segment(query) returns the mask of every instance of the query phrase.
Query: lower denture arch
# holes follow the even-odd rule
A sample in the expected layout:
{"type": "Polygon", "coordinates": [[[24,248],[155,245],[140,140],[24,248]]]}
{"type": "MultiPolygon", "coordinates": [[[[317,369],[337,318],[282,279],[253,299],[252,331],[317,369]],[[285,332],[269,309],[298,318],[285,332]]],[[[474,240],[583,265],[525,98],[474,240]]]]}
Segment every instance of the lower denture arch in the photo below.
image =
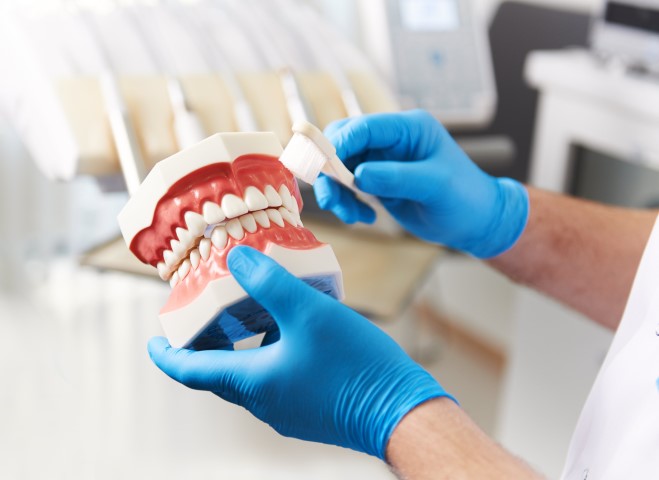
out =
{"type": "Polygon", "coordinates": [[[229,238],[225,249],[211,248],[210,258],[201,262],[198,268],[190,271],[184,279],[180,281],[172,291],[167,302],[161,311],[163,313],[180,308],[192,302],[204,289],[208,283],[216,279],[229,275],[226,260],[229,250],[238,245],[250,246],[266,253],[269,246],[274,244],[291,249],[312,249],[322,245],[309,230],[302,228],[284,228],[273,225],[268,229],[258,229],[254,234],[246,234],[244,238],[240,240],[229,238]]]}

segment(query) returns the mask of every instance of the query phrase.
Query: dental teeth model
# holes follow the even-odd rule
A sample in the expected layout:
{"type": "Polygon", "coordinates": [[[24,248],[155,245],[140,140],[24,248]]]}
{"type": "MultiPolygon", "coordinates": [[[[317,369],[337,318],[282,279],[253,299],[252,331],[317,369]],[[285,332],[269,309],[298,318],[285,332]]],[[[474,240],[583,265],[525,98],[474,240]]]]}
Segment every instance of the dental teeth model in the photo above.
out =
{"type": "Polygon", "coordinates": [[[283,149],[273,133],[228,133],[215,135],[158,163],[120,213],[118,219],[123,236],[129,248],[138,259],[157,268],[160,277],[173,287],[169,299],[159,314],[161,324],[172,346],[198,349],[223,348],[250,336],[276,328],[274,321],[257,303],[250,299],[227,270],[225,257],[235,245],[249,245],[272,257],[292,273],[317,288],[339,299],[343,298],[341,270],[330,246],[319,242],[310,231],[303,227],[300,217],[302,203],[296,180],[278,159],[283,149]]]}

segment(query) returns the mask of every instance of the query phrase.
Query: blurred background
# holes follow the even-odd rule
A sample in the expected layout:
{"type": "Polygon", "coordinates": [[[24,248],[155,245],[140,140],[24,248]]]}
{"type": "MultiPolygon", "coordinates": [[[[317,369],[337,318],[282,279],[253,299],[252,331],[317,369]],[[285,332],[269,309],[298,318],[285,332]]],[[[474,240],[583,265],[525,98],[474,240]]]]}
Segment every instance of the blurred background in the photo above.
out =
{"type": "MultiPolygon", "coordinates": [[[[2,479],[208,478],[213,479],[393,479],[380,461],[343,449],[282,438],[245,411],[206,393],[188,390],[165,377],[148,361],[147,338],[162,333],[156,316],[169,295],[169,286],[131,258],[119,235],[116,217],[133,189],[156,162],[218,131],[273,131],[285,145],[293,121],[306,118],[321,127],[346,116],[421,107],[445,123],[468,154],[486,171],[554,190],[625,206],[659,206],[659,29],[657,0],[500,1],[496,0],[79,0],[5,0],[0,8],[0,334],[0,462],[2,479]]],[[[404,238],[386,221],[371,229],[348,229],[318,209],[308,189],[302,219],[320,239],[333,244],[344,270],[348,302],[390,333],[450,391],[486,432],[550,477],[558,477],[578,415],[612,336],[564,307],[512,283],[471,258],[404,238]]]]}

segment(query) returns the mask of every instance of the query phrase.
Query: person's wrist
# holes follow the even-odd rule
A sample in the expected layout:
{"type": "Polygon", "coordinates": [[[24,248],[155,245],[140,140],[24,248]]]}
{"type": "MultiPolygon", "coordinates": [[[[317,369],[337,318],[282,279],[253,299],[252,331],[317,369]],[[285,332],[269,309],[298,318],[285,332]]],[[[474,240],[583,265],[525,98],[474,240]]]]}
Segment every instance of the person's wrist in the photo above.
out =
{"type": "Polygon", "coordinates": [[[508,178],[494,178],[497,195],[497,199],[494,203],[496,207],[493,212],[488,226],[482,235],[472,242],[465,250],[476,257],[482,259],[490,259],[504,253],[513,247],[522,234],[528,222],[529,210],[529,197],[525,186],[518,181],[508,178]]]}
{"type": "Polygon", "coordinates": [[[412,409],[402,418],[393,431],[386,446],[386,462],[394,466],[405,460],[409,444],[417,442],[432,426],[439,426],[440,428],[433,428],[432,431],[442,430],[441,427],[445,425],[447,417],[455,416],[456,409],[461,408],[450,397],[439,397],[431,399],[418,405],[412,409]]]}
{"type": "Polygon", "coordinates": [[[514,457],[486,435],[466,414],[461,408],[448,399],[441,398],[429,401],[420,405],[409,413],[400,423],[392,435],[387,450],[387,461],[392,467],[399,478],[419,480],[431,480],[461,478],[531,479],[535,480],[541,477],[520,460],[514,457]]]}
{"type": "Polygon", "coordinates": [[[445,391],[441,385],[427,372],[416,364],[412,369],[402,363],[386,380],[370,383],[369,395],[373,401],[366,417],[358,416],[358,423],[345,430],[354,436],[353,440],[358,440],[358,445],[347,443],[349,448],[361,451],[385,460],[387,445],[393,432],[404,417],[411,411],[421,404],[433,399],[444,397],[457,404],[457,400],[445,391]]]}

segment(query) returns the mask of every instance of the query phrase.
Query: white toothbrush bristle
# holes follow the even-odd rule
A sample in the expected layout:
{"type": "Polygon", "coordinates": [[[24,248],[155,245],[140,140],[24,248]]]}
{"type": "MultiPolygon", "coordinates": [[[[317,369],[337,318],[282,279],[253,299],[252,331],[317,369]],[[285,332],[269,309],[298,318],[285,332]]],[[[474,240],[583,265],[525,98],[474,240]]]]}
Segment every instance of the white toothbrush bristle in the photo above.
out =
{"type": "Polygon", "coordinates": [[[318,147],[318,145],[306,136],[295,132],[279,159],[287,169],[293,173],[296,177],[309,184],[313,184],[317,178],[323,167],[329,159],[325,153],[318,147]]]}

